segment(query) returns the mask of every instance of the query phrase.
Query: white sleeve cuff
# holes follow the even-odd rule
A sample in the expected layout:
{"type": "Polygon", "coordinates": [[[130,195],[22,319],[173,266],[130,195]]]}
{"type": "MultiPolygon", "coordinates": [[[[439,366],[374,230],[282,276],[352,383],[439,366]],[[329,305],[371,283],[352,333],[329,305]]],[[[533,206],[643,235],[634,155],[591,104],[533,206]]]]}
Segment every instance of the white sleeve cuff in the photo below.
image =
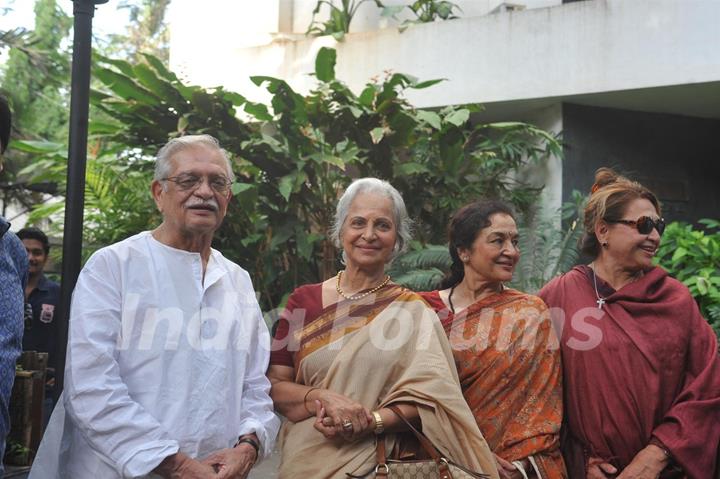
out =
{"type": "Polygon", "coordinates": [[[276,421],[279,427],[279,419],[275,414],[272,420],[273,424],[266,426],[256,419],[247,419],[243,420],[239,428],[238,436],[242,436],[248,434],[255,433],[258,438],[259,442],[258,460],[265,458],[271,454],[274,446],[276,433],[279,428],[274,426],[276,421]],[[272,437],[268,433],[268,428],[272,430],[272,437]]]}
{"type": "Polygon", "coordinates": [[[179,451],[179,445],[177,441],[167,440],[150,442],[141,449],[133,451],[121,460],[120,464],[121,473],[123,478],[128,479],[143,477],[148,475],[168,456],[175,454],[179,451]]]}

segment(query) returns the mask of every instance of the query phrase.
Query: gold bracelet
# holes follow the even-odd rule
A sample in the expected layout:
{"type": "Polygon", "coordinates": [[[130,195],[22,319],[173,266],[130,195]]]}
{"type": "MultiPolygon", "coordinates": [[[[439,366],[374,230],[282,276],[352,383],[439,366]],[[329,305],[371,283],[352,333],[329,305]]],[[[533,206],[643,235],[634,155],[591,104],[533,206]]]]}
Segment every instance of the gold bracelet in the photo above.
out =
{"type": "Polygon", "coordinates": [[[310,393],[314,390],[321,389],[317,387],[310,387],[312,388],[308,389],[304,397],[303,404],[306,410],[311,416],[315,414],[307,407],[307,400],[310,393]]]}
{"type": "Polygon", "coordinates": [[[384,424],[383,420],[379,412],[380,411],[372,411],[372,414],[374,418],[375,422],[374,434],[379,435],[385,432],[384,424]]]}

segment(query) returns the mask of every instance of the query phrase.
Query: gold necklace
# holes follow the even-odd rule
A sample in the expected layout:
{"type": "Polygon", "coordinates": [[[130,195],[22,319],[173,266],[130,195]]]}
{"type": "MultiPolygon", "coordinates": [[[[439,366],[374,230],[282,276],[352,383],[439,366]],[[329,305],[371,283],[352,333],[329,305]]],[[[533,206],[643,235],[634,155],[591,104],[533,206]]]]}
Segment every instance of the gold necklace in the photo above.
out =
{"type": "Polygon", "coordinates": [[[340,296],[348,300],[354,301],[365,297],[376,292],[388,284],[390,280],[390,276],[386,275],[385,279],[377,286],[363,293],[352,295],[346,295],[343,291],[340,286],[341,279],[343,271],[342,270],[338,272],[336,286],[336,290],[340,296]]]}

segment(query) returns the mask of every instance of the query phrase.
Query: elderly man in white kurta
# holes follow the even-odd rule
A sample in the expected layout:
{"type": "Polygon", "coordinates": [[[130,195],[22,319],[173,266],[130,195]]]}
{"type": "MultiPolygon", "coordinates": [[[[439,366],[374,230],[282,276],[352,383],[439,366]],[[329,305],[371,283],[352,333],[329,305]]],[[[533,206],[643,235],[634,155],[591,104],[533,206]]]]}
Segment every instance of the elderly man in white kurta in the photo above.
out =
{"type": "Polygon", "coordinates": [[[270,385],[265,376],[269,352],[269,337],[247,272],[210,247],[213,235],[226,214],[233,174],[227,156],[211,136],[186,136],[170,141],[159,153],[151,191],[164,220],[154,231],[144,232],[94,253],[84,268],[73,293],[64,396],[53,415],[30,476],[39,479],[61,478],[96,479],[151,477],[194,478],[245,478],[258,457],[271,452],[279,424],[268,394],[270,385]]]}

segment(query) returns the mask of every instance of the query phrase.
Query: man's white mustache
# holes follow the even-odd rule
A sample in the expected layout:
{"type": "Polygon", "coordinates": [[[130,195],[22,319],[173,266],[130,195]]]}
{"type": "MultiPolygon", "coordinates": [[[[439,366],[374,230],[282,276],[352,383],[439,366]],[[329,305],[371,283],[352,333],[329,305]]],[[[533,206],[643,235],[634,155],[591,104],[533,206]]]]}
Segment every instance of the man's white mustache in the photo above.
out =
{"type": "Polygon", "coordinates": [[[207,200],[189,200],[184,207],[189,208],[193,208],[197,207],[206,208],[210,208],[214,211],[219,210],[219,205],[215,199],[211,199],[207,200]]]}

